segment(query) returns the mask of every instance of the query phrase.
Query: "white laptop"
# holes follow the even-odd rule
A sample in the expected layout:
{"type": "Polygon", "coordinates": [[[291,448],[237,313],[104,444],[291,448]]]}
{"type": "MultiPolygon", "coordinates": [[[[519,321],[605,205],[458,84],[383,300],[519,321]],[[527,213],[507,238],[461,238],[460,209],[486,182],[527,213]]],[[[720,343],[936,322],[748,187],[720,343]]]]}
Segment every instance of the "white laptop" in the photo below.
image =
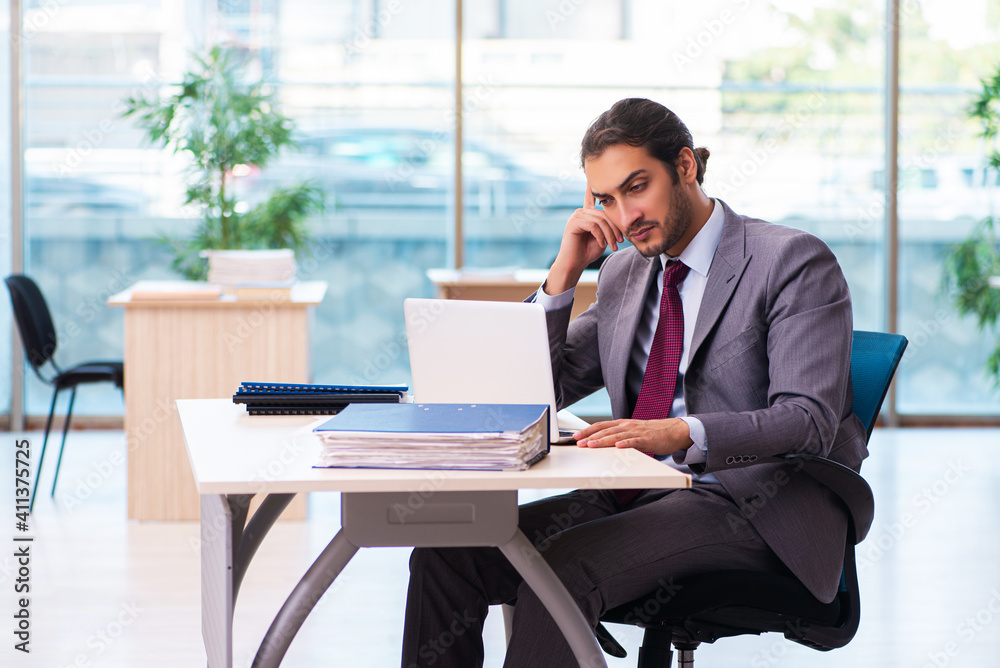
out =
{"type": "Polygon", "coordinates": [[[419,403],[453,403],[546,404],[550,406],[550,441],[560,440],[545,315],[542,305],[524,303],[407,298],[404,307],[414,400],[419,403]]]}

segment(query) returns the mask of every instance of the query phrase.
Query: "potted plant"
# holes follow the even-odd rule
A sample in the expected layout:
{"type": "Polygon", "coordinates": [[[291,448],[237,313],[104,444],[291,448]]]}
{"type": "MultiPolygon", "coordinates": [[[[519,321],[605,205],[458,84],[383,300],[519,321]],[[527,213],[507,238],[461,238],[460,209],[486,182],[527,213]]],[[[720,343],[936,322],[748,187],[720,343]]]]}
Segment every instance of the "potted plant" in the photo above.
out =
{"type": "MultiPolygon", "coordinates": [[[[1000,245],[997,238],[997,218],[990,215],[978,223],[970,236],[950,250],[946,260],[945,288],[953,295],[955,306],[961,315],[975,315],[980,330],[992,332],[996,344],[987,362],[987,372],[1000,387],[1000,332],[997,327],[1000,316],[1000,245]]],[[[985,140],[987,159],[986,174],[996,173],[1000,168],[1000,76],[1000,69],[992,77],[981,81],[983,88],[968,109],[969,117],[978,121],[982,128],[980,134],[985,140]]]]}
{"type": "Polygon", "coordinates": [[[253,207],[240,207],[231,186],[235,170],[262,169],[286,147],[293,147],[294,122],[276,110],[271,88],[261,81],[247,81],[245,60],[240,52],[215,45],[205,56],[196,56],[194,66],[183,78],[177,93],[166,97],[133,96],[127,100],[124,116],[134,118],[151,144],[165,147],[190,159],[185,203],[199,207],[204,215],[191,239],[165,235],[160,240],[173,249],[172,267],[187,278],[200,281],[207,275],[207,265],[200,255],[203,250],[258,249],[290,248],[300,253],[308,242],[306,219],[310,213],[323,209],[322,191],[307,181],[278,189],[253,207]]]}

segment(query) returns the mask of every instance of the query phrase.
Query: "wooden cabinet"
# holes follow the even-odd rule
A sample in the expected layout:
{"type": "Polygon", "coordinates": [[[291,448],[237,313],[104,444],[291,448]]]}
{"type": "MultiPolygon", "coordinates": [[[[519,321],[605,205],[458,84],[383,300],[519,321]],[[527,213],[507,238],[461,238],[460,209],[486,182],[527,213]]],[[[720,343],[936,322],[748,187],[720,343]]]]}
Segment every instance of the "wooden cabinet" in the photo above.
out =
{"type": "MultiPolygon", "coordinates": [[[[200,505],[176,412],[176,399],[231,398],[242,381],[277,382],[310,382],[310,334],[311,308],[322,302],[327,286],[322,282],[297,283],[289,295],[264,295],[251,300],[205,298],[200,285],[184,282],[141,282],[110,298],[108,304],[125,308],[125,433],[127,441],[128,518],[140,520],[199,520],[200,505]]],[[[279,447],[275,448],[275,459],[258,473],[263,482],[284,464],[279,447]]],[[[300,496],[286,512],[285,517],[305,517],[305,500],[300,496]]]]}

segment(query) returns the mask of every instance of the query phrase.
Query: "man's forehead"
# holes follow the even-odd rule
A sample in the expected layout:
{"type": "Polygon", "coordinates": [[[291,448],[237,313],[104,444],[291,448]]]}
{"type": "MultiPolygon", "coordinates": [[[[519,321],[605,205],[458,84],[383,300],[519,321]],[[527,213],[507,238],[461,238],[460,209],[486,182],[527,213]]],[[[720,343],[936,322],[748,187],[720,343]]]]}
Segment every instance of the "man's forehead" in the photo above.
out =
{"type": "Polygon", "coordinates": [[[607,193],[612,192],[629,181],[631,176],[638,172],[647,172],[653,169],[659,162],[649,154],[645,148],[625,145],[616,145],[608,148],[601,155],[587,159],[584,164],[584,169],[587,180],[594,192],[607,193]]]}

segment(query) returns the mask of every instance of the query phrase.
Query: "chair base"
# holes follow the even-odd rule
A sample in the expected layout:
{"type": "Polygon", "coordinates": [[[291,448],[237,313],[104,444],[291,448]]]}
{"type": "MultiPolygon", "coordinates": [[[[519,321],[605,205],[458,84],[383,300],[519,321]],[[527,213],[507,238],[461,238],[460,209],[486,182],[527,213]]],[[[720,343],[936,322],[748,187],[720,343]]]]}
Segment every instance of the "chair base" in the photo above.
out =
{"type": "Polygon", "coordinates": [[[677,668],[694,668],[694,647],[687,649],[682,649],[677,646],[678,656],[678,661],[677,668]]]}
{"type": "Polygon", "coordinates": [[[671,668],[673,656],[670,634],[664,633],[658,629],[646,629],[641,646],[638,653],[638,668],[671,668]]]}
{"type": "Polygon", "coordinates": [[[694,642],[674,641],[670,630],[662,627],[646,628],[638,656],[638,668],[671,668],[675,649],[678,657],[677,668],[694,668],[694,652],[700,643],[694,642]]]}

